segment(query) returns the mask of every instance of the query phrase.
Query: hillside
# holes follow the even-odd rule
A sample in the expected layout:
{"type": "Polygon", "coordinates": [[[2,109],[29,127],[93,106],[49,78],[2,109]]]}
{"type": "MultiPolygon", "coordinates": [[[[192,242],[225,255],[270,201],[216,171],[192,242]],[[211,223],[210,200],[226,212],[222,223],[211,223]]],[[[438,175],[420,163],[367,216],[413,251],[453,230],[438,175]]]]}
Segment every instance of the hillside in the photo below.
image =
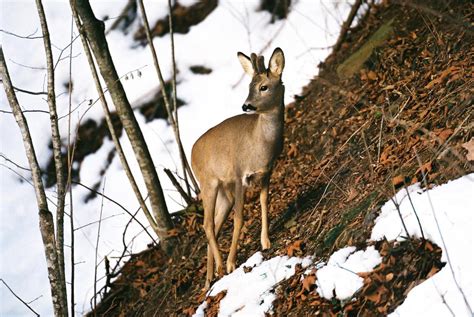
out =
{"type": "MultiPolygon", "coordinates": [[[[457,1],[444,5],[442,1],[409,2],[399,1],[384,1],[379,5],[374,5],[346,35],[340,49],[332,53],[320,67],[319,73],[286,108],[285,150],[277,162],[271,181],[271,198],[270,211],[272,248],[262,253],[267,257],[282,254],[302,256],[309,255],[325,260],[335,251],[345,246],[365,247],[381,205],[395,194],[398,189],[425,179],[429,186],[440,184],[474,171],[474,163],[466,160],[466,151],[462,146],[474,137],[472,126],[473,96],[473,41],[474,5],[468,1],[457,1]]],[[[179,225],[177,232],[181,247],[170,260],[156,247],[132,256],[116,276],[111,276],[101,303],[91,315],[118,316],[191,316],[205,298],[204,283],[206,259],[206,244],[202,226],[202,210],[197,203],[174,216],[179,225]]],[[[291,278],[278,284],[273,310],[277,316],[336,315],[343,312],[347,315],[367,314],[386,315],[403,302],[409,290],[442,268],[440,248],[426,240],[416,239],[401,243],[384,241],[373,244],[383,257],[382,263],[369,278],[354,302],[342,304],[320,298],[313,286],[306,286],[299,282],[303,274],[302,268],[291,278]],[[384,292],[374,296],[373,281],[390,273],[396,274],[396,278],[383,280],[384,292]]],[[[257,188],[247,192],[243,227],[237,263],[241,264],[259,249],[260,211],[257,188]]],[[[224,253],[228,251],[233,223],[227,221],[219,241],[224,253]]],[[[221,295],[208,300],[207,315],[216,316],[221,295]]]]}

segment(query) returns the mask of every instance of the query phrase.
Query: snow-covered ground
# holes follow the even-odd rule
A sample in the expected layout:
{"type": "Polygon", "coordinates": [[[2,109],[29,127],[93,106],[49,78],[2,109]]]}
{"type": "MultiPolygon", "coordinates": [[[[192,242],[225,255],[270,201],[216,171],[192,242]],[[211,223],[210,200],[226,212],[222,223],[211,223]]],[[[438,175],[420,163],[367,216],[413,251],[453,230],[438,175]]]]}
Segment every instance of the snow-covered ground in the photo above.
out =
{"type": "MultiPolygon", "coordinates": [[[[474,305],[473,278],[473,239],[472,235],[474,202],[474,174],[470,174],[427,191],[422,190],[418,183],[400,191],[384,205],[372,231],[371,240],[377,240],[385,238],[389,240],[402,240],[405,234],[401,220],[394,202],[398,204],[404,221],[410,236],[421,237],[421,232],[414,211],[418,214],[425,237],[440,246],[442,250],[442,261],[448,262],[440,271],[410,291],[405,301],[389,316],[471,316],[474,305]],[[408,200],[407,190],[410,194],[414,208],[408,200]]],[[[224,290],[228,291],[220,302],[219,316],[262,316],[271,311],[275,285],[279,282],[294,275],[294,266],[299,262],[305,268],[317,267],[316,280],[317,292],[323,297],[330,299],[335,295],[338,300],[346,300],[351,298],[357,290],[363,286],[363,279],[354,273],[369,272],[382,261],[377,250],[372,247],[357,251],[355,247],[345,247],[333,253],[326,264],[322,263],[311,264],[312,258],[283,257],[279,256],[263,261],[259,251],[251,257],[234,272],[215,282],[209,292],[212,297],[224,290]],[[249,273],[244,272],[243,267],[253,267],[249,273]]],[[[204,316],[206,301],[198,307],[195,316],[204,316]]]]}
{"type": "MultiPolygon", "coordinates": [[[[178,73],[178,96],[187,103],[180,110],[181,133],[184,146],[188,154],[193,143],[205,130],[230,116],[240,113],[241,105],[247,94],[248,77],[240,81],[243,72],[236,57],[237,50],[246,53],[263,51],[267,59],[275,47],[280,46],[286,54],[286,65],[283,77],[286,87],[286,103],[317,73],[317,66],[328,55],[329,49],[318,49],[331,46],[336,40],[342,20],[347,14],[350,1],[302,0],[294,1],[289,18],[270,25],[270,13],[257,10],[259,0],[235,1],[223,0],[215,10],[200,24],[191,28],[188,34],[175,36],[178,73]],[[203,65],[212,69],[210,75],[195,75],[188,68],[194,65],[203,65]]],[[[0,157],[0,277],[6,281],[20,297],[27,301],[37,298],[31,305],[39,314],[51,316],[51,303],[42,244],[40,237],[35,197],[32,187],[17,175],[30,179],[29,174],[0,157]]],[[[101,199],[96,199],[83,203],[88,191],[76,186],[73,192],[74,220],[76,228],[86,226],[75,232],[76,276],[76,311],[78,315],[90,309],[89,301],[92,295],[94,275],[95,242],[101,199]]],[[[133,47],[132,35],[140,22],[136,21],[127,36],[117,31],[109,33],[108,41],[119,75],[137,74],[138,68],[142,74],[122,81],[132,104],[154,91],[158,84],[148,47],[133,47]]],[[[41,91],[45,89],[45,57],[42,39],[23,39],[1,32],[1,42],[14,85],[27,90],[41,91]]],[[[107,139],[100,150],[86,158],[81,169],[81,182],[89,186],[101,179],[104,193],[131,211],[137,210],[138,205],[118,160],[114,159],[106,174],[101,178],[99,173],[113,144],[107,139]]],[[[172,132],[162,119],[146,124],[141,114],[137,115],[163,184],[170,210],[180,209],[180,198],[162,171],[163,167],[174,169],[178,158],[172,132]]],[[[2,0],[0,4],[0,29],[23,36],[41,34],[37,12],[33,1],[19,0],[2,0]]],[[[72,108],[77,108],[71,116],[73,128],[88,107],[87,101],[97,96],[81,45],[78,39],[73,45],[72,74],[73,85],[72,108]]],[[[114,262],[122,250],[122,232],[130,217],[110,201],[104,201],[102,226],[98,251],[99,262],[107,255],[114,262]]],[[[54,60],[59,60],[61,50],[69,44],[71,20],[68,0],[44,0],[44,5],[52,39],[54,60]]],[[[0,113],[0,153],[23,167],[27,165],[20,133],[11,114],[0,113]]],[[[40,163],[44,167],[50,154],[48,146],[50,139],[48,115],[43,113],[26,113],[40,163]]],[[[69,59],[63,59],[56,67],[56,90],[59,116],[65,115],[68,110],[68,98],[64,85],[69,79],[69,59]]],[[[0,284],[0,316],[23,316],[31,313],[0,284]]],[[[105,26],[110,26],[127,1],[123,0],[92,0],[92,7],[99,18],[110,17],[105,26]]],[[[134,221],[125,235],[131,252],[140,252],[151,240],[134,221]]],[[[169,36],[154,39],[165,80],[171,76],[169,36]]],[[[25,110],[47,110],[47,104],[41,97],[18,93],[19,102],[25,110]]],[[[151,23],[167,15],[166,1],[149,1],[145,3],[151,23]]],[[[135,175],[139,175],[127,137],[121,139],[135,175]]],[[[84,118],[100,119],[103,115],[100,106],[96,104],[89,110],[84,118]]],[[[9,111],[4,91],[0,88],[0,110],[9,111]]],[[[60,121],[60,133],[65,138],[67,134],[67,118],[60,121]]],[[[66,224],[66,244],[69,245],[70,228],[66,224]]],[[[103,264],[98,269],[98,277],[104,276],[103,264]]],[[[140,213],[138,219],[146,225],[146,218],[140,213]]],[[[47,195],[54,201],[55,193],[50,190],[47,195]]],[[[70,252],[66,249],[68,272],[70,252]]],[[[69,51],[65,50],[60,57],[68,57],[69,51]]],[[[180,3],[189,4],[196,1],[188,0],[180,3]]],[[[101,279],[98,284],[99,289],[105,280],[101,279]]]]}

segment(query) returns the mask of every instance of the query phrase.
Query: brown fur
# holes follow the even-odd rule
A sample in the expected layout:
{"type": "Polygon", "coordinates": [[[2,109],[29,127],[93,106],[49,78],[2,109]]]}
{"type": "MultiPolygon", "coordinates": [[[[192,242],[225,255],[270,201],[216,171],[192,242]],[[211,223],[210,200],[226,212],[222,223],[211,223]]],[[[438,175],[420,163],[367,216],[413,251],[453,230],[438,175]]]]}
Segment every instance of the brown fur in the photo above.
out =
{"type": "Polygon", "coordinates": [[[245,103],[256,109],[255,113],[238,115],[227,119],[202,135],[195,143],[192,150],[192,167],[201,187],[201,195],[204,207],[204,227],[208,241],[208,259],[206,283],[208,289],[213,276],[215,259],[217,272],[220,276],[223,272],[222,258],[217,243],[217,238],[220,230],[232,207],[234,208],[234,229],[232,242],[227,262],[227,273],[234,270],[239,235],[242,225],[245,188],[250,182],[259,183],[262,187],[260,197],[262,208],[262,228],[261,239],[262,249],[270,248],[270,241],[268,237],[268,191],[269,181],[274,162],[282,150],[283,144],[284,107],[283,103],[284,87],[281,81],[281,75],[284,65],[284,57],[281,49],[276,48],[270,60],[269,69],[265,69],[263,57],[253,54],[251,59],[241,53],[237,54],[244,69],[252,78],[249,88],[249,95],[245,103]]]}

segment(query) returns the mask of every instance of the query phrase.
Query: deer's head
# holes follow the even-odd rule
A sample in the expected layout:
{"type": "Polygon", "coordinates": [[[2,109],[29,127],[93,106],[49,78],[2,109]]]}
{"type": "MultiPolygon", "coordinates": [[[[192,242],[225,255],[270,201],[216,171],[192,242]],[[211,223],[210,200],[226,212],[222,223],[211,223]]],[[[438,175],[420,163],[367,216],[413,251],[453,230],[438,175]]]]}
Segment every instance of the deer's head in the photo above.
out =
{"type": "Polygon", "coordinates": [[[279,110],[283,102],[284,88],[281,77],[285,62],[283,52],[280,48],[276,48],[271,56],[268,67],[269,68],[265,68],[264,57],[252,53],[250,58],[241,52],[238,53],[239,60],[245,72],[252,77],[249,87],[249,94],[242,108],[244,112],[254,111],[257,113],[267,113],[279,110]]]}

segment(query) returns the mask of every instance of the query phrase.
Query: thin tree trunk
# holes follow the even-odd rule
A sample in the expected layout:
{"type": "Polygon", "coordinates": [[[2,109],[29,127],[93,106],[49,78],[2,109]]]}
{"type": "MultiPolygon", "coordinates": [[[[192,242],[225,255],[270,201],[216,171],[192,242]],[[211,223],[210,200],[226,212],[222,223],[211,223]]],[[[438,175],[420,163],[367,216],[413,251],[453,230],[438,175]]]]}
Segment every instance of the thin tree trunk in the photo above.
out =
{"type": "Polygon", "coordinates": [[[37,159],[31,137],[26,119],[23,114],[15,94],[4,57],[3,50],[0,45],[0,71],[6,95],[13,113],[16,121],[21,131],[26,154],[31,170],[39,213],[39,225],[42,237],[47,265],[54,311],[55,316],[68,316],[66,300],[66,295],[64,292],[65,286],[61,278],[61,273],[56,246],[53,217],[48,208],[47,200],[41,177],[41,171],[37,159]]]}
{"type": "Polygon", "coordinates": [[[80,23],[76,10],[72,7],[73,16],[80,34],[85,54],[87,58],[98,94],[102,105],[108,129],[113,141],[122,165],[134,192],[141,207],[144,212],[147,219],[155,233],[159,233],[157,225],[146,204],[143,198],[133,175],[131,171],[123,150],[114,128],[107,102],[104,95],[102,86],[100,82],[99,78],[89,46],[81,24],[80,23]]]}
{"type": "MultiPolygon", "coordinates": [[[[49,109],[54,161],[56,173],[57,195],[56,224],[56,245],[58,260],[60,268],[61,280],[61,284],[64,288],[62,293],[67,294],[66,289],[64,259],[64,222],[65,190],[65,181],[61,150],[62,145],[58,125],[58,119],[56,107],[54,65],[48,26],[43,6],[41,0],[36,0],[36,4],[41,26],[46,57],[47,73],[47,98],[49,109]]],[[[67,308],[67,296],[63,305],[67,308]]]]}
{"type": "Polygon", "coordinates": [[[341,27],[340,35],[339,36],[336,42],[333,47],[333,52],[337,52],[339,50],[343,43],[347,33],[359,9],[362,4],[362,0],[356,0],[352,6],[348,16],[341,27]]]}
{"type": "Polygon", "coordinates": [[[98,65],[100,71],[109,91],[126,133],[130,141],[143,176],[145,184],[149,193],[152,210],[156,221],[158,234],[165,252],[171,253],[174,240],[168,239],[168,231],[173,228],[173,223],[168,212],[161,185],[150,154],[139,126],[116,71],[109,51],[107,42],[104,33],[104,23],[96,19],[88,0],[70,0],[71,5],[75,8],[81,21],[89,43],[98,65]]]}
{"type": "Polygon", "coordinates": [[[173,28],[171,7],[171,3],[168,1],[169,11],[169,20],[171,43],[171,49],[173,70],[172,85],[172,95],[171,93],[172,105],[167,94],[164,81],[155,48],[153,43],[146,12],[143,2],[143,0],[138,1],[142,15],[146,37],[151,51],[154,64],[160,84],[165,106],[168,116],[169,122],[173,129],[178,147],[183,172],[183,176],[188,192],[188,197],[191,196],[189,183],[187,175],[192,181],[195,193],[199,193],[199,188],[192,172],[184,151],[181,140],[179,130],[176,89],[176,66],[174,57],[175,55],[174,45],[173,28]]]}

